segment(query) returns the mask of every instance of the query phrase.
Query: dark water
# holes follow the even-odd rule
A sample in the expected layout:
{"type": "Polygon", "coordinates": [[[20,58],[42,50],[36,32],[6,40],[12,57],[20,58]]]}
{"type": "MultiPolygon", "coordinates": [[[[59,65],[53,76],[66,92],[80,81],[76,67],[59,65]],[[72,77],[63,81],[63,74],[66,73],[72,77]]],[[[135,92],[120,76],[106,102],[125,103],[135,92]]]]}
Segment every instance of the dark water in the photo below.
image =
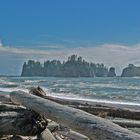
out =
{"type": "Polygon", "coordinates": [[[85,100],[96,101],[94,100],[109,102],[117,102],[133,104],[140,104],[140,78],[137,77],[133,78],[123,78],[119,77],[113,78],[63,78],[35,77],[28,77],[24,78],[20,77],[0,77],[0,89],[1,93],[8,93],[15,90],[22,90],[26,92],[32,87],[40,85],[49,95],[64,98],[73,98],[85,100]]]}

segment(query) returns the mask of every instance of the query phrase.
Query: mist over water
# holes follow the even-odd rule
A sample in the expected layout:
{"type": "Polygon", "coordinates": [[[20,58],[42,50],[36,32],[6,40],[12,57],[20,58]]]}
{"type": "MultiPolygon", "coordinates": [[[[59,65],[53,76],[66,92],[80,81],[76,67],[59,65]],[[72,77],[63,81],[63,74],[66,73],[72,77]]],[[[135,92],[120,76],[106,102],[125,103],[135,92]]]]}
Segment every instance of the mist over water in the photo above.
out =
{"type": "Polygon", "coordinates": [[[133,78],[124,78],[120,77],[110,78],[62,78],[42,77],[0,77],[0,94],[6,93],[10,93],[12,91],[22,90],[26,92],[32,87],[40,86],[41,87],[51,96],[57,96],[55,97],[65,98],[76,99],[93,101],[108,102],[116,102],[132,104],[140,104],[140,78],[137,77],[133,78]]]}

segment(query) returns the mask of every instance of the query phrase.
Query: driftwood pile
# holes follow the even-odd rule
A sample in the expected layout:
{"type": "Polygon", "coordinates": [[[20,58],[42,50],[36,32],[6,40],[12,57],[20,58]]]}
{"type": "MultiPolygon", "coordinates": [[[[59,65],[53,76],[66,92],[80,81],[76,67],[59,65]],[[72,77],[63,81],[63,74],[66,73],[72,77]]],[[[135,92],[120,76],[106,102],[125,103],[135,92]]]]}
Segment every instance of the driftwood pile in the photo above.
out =
{"type": "Polygon", "coordinates": [[[45,130],[47,124],[48,124],[47,120],[42,117],[44,116],[42,116],[37,113],[22,106],[16,105],[9,100],[11,99],[7,96],[2,95],[1,97],[0,95],[0,139],[13,139],[11,140],[18,139],[28,139],[31,137],[35,136],[39,134],[44,130],[45,130]],[[20,137],[23,136],[25,137],[20,137]]]}
{"type": "Polygon", "coordinates": [[[139,106],[123,105],[105,103],[89,102],[77,100],[73,100],[63,99],[47,96],[45,92],[39,87],[37,88],[32,88],[29,93],[31,94],[20,91],[16,91],[11,93],[9,97],[3,95],[0,99],[1,102],[0,107],[0,133],[1,139],[5,139],[5,135],[12,138],[9,139],[28,139],[51,140],[87,140],[91,139],[92,140],[140,140],[140,111],[139,106]]]}
{"type": "MultiPolygon", "coordinates": [[[[0,94],[0,139],[3,140],[29,140],[33,139],[46,140],[86,140],[90,139],[88,137],[81,134],[72,130],[57,123],[53,121],[48,119],[46,116],[46,118],[38,113],[34,111],[28,107],[22,106],[14,102],[12,102],[11,97],[4,94],[0,94]]],[[[22,91],[17,92],[20,94],[21,92],[22,91]]],[[[40,94],[39,92],[38,97],[40,94]]],[[[43,89],[42,92],[43,94],[43,89]]],[[[33,93],[36,94],[38,93],[33,93]]]]}

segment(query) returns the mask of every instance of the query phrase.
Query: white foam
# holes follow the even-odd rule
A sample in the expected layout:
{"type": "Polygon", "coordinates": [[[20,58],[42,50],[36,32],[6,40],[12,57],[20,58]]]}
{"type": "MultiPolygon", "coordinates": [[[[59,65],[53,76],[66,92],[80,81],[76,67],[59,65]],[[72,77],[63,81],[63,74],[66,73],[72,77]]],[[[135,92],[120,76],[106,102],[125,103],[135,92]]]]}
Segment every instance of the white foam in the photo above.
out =
{"type": "Polygon", "coordinates": [[[0,85],[17,85],[19,83],[16,82],[12,82],[8,80],[10,79],[4,78],[0,78],[0,85]]]}
{"type": "Polygon", "coordinates": [[[45,82],[47,80],[26,80],[23,82],[28,83],[36,83],[45,82]]]}
{"type": "Polygon", "coordinates": [[[14,85],[17,85],[18,83],[11,82],[5,81],[0,81],[0,84],[3,85],[10,85],[8,86],[12,85],[10,86],[14,85]]]}
{"type": "Polygon", "coordinates": [[[132,85],[123,85],[122,87],[122,85],[108,84],[102,84],[98,83],[100,84],[93,84],[89,86],[93,87],[106,88],[112,88],[121,89],[132,90],[130,89],[135,90],[140,90],[140,87],[132,85]]]}
{"type": "MultiPolygon", "coordinates": [[[[136,106],[134,105],[140,106],[140,103],[129,102],[125,102],[124,100],[124,102],[120,101],[113,101],[101,99],[93,99],[85,98],[81,96],[79,95],[81,94],[76,94],[76,95],[72,93],[63,93],[65,92],[61,93],[58,93],[50,92],[49,89],[48,89],[44,87],[43,86],[43,90],[47,93],[47,95],[58,98],[63,99],[76,100],[83,101],[92,102],[107,103],[117,104],[124,105],[132,105],[136,106]]],[[[96,92],[95,96],[97,94],[96,92]]]]}
{"type": "Polygon", "coordinates": [[[16,88],[0,88],[0,91],[3,92],[9,92],[21,90],[21,91],[28,92],[28,89],[18,87],[16,88]]]}

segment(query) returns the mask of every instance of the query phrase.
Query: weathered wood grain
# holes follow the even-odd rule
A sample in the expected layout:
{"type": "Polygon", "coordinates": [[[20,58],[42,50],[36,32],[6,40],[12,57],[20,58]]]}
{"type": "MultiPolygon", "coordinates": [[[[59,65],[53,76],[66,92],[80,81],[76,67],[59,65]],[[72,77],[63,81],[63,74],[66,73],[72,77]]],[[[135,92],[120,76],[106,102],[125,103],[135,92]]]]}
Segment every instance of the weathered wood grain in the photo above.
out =
{"type": "Polygon", "coordinates": [[[33,136],[39,133],[44,129],[45,129],[46,124],[41,122],[40,117],[38,114],[30,110],[25,109],[25,108],[13,105],[9,105],[4,104],[0,105],[0,135],[16,135],[29,136],[33,136]]]}
{"type": "Polygon", "coordinates": [[[121,127],[115,124],[110,121],[104,119],[90,114],[83,111],[59,104],[49,100],[38,97],[34,95],[29,94],[22,91],[15,91],[10,94],[10,97],[13,103],[18,103],[37,112],[44,116],[64,125],[65,125],[71,128],[76,131],[86,135],[91,139],[94,140],[136,140],[140,139],[140,135],[121,127]]]}

